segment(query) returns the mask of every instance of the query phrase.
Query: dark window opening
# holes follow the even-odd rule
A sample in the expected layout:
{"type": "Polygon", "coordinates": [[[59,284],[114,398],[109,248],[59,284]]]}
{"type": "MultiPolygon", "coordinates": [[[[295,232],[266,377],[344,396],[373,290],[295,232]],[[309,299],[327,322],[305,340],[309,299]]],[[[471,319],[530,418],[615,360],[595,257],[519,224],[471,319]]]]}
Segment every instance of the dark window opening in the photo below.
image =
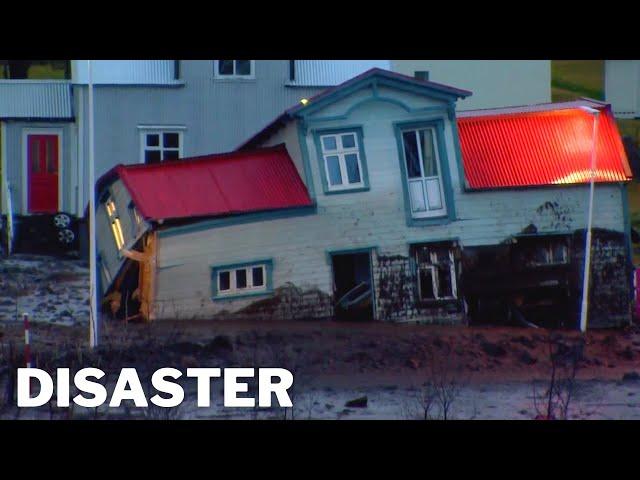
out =
{"type": "Polygon", "coordinates": [[[71,75],[70,60],[0,60],[0,79],[9,79],[13,80],[30,79],[40,79],[44,80],[49,79],[70,79],[71,75]]]}

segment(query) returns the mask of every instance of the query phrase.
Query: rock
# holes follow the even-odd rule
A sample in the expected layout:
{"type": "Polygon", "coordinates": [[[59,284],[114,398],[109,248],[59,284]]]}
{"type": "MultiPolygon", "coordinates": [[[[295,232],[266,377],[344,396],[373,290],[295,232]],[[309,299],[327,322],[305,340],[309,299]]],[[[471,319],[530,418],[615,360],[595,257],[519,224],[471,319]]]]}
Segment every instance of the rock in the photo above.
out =
{"type": "Polygon", "coordinates": [[[500,346],[500,345],[489,342],[483,342],[481,345],[482,350],[488,355],[492,357],[499,357],[506,356],[507,352],[504,347],[500,346]]]}
{"type": "Polygon", "coordinates": [[[345,407],[352,408],[367,408],[368,403],[368,399],[366,395],[362,397],[358,398],[348,401],[345,403],[345,407]]]}
{"type": "Polygon", "coordinates": [[[640,373],[633,371],[632,372],[628,372],[623,375],[622,380],[623,382],[640,381],[640,373]]]}

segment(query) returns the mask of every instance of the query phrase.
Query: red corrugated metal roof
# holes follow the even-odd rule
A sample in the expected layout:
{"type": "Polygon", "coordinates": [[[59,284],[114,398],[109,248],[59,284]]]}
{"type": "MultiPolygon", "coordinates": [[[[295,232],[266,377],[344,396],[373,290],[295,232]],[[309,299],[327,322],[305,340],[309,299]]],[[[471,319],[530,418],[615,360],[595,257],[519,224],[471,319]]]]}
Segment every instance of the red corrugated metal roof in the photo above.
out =
{"type": "Polygon", "coordinates": [[[115,171],[127,188],[139,212],[147,219],[153,220],[226,215],[296,207],[310,206],[312,202],[304,185],[284,145],[257,150],[237,152],[182,159],[176,162],[149,165],[117,166],[115,171]]]}
{"type": "Polygon", "coordinates": [[[462,158],[468,186],[472,189],[496,188],[585,183],[589,183],[593,135],[593,115],[579,108],[585,106],[600,110],[597,132],[596,151],[596,182],[619,182],[629,180],[632,175],[623,145],[611,109],[605,104],[586,100],[559,104],[548,104],[525,107],[462,112],[458,116],[458,125],[462,158]]]}

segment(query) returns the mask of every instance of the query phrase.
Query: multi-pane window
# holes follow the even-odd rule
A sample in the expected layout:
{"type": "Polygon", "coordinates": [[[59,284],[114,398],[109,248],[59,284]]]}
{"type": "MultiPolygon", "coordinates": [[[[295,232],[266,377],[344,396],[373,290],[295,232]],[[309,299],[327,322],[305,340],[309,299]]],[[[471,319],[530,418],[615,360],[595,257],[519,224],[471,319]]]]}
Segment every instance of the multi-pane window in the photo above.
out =
{"type": "Polygon", "coordinates": [[[255,264],[235,268],[223,269],[219,269],[216,274],[217,282],[217,295],[220,296],[267,291],[267,283],[266,276],[267,272],[265,264],[255,264]]]}
{"type": "Polygon", "coordinates": [[[435,128],[430,127],[419,129],[402,131],[402,137],[408,189],[410,200],[412,217],[419,218],[447,215],[442,176],[435,128]]]}
{"type": "Polygon", "coordinates": [[[110,196],[105,203],[105,207],[108,215],[111,226],[112,231],[118,250],[121,250],[125,244],[120,218],[118,217],[115,203],[110,196]]]}
{"type": "Polygon", "coordinates": [[[214,65],[216,77],[234,78],[235,77],[240,78],[245,77],[245,78],[253,76],[253,64],[251,60],[217,60],[214,65]]]}
{"type": "Polygon", "coordinates": [[[527,267],[537,267],[551,265],[561,265],[569,263],[569,253],[567,241],[562,237],[557,239],[538,239],[522,240],[519,242],[520,246],[516,251],[517,255],[515,260],[519,263],[523,263],[527,267]]]}
{"type": "Polygon", "coordinates": [[[182,140],[183,136],[181,131],[173,130],[151,130],[149,131],[143,131],[141,139],[142,145],[141,153],[142,157],[141,162],[148,164],[153,164],[165,161],[171,161],[179,159],[182,155],[182,140]]]}
{"type": "Polygon", "coordinates": [[[364,186],[362,166],[362,162],[360,156],[360,147],[358,141],[358,137],[355,132],[346,132],[338,134],[320,135],[320,142],[328,190],[345,190],[364,186]]]}
{"type": "Polygon", "coordinates": [[[424,244],[414,246],[413,251],[417,272],[417,290],[420,301],[441,300],[458,299],[456,272],[455,249],[451,244],[424,244]]]}

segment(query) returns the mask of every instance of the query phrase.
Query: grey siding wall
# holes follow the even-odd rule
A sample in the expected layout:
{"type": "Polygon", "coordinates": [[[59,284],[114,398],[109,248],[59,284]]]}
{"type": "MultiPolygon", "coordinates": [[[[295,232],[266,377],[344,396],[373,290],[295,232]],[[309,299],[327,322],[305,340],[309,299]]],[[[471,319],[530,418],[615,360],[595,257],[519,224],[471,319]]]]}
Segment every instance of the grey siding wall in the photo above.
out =
{"type": "MultiPolygon", "coordinates": [[[[362,125],[371,189],[363,192],[335,195],[323,195],[312,132],[306,137],[318,206],[317,214],[220,227],[172,235],[160,235],[158,247],[158,313],[160,318],[207,318],[248,308],[256,299],[211,301],[211,266],[273,258],[273,283],[275,288],[297,287],[302,297],[318,298],[314,291],[330,296],[333,288],[331,268],[327,251],[376,247],[373,262],[374,276],[383,275],[388,258],[408,256],[409,243],[453,239],[459,239],[461,247],[498,244],[533,223],[540,232],[574,231],[585,227],[588,190],[586,186],[521,189],[516,191],[464,192],[459,179],[452,128],[446,114],[440,114],[445,122],[445,143],[453,187],[457,218],[453,223],[423,227],[407,227],[401,173],[393,122],[425,119],[425,113],[409,112],[393,103],[368,102],[353,110],[348,119],[314,124],[314,128],[362,125]]],[[[620,232],[624,231],[622,200],[623,191],[617,184],[596,187],[594,226],[620,232]]],[[[322,116],[340,114],[367,94],[362,92],[321,112],[322,116]]],[[[435,106],[434,101],[391,92],[384,93],[416,107],[435,106]]],[[[292,139],[283,130],[280,139],[292,139]]],[[[299,147],[291,146],[289,152],[297,152],[299,147]]],[[[378,283],[375,289],[379,297],[380,287],[378,283]]]]}
{"type": "MultiPolygon", "coordinates": [[[[5,147],[6,157],[6,172],[3,171],[12,194],[12,199],[14,214],[27,214],[27,206],[25,202],[27,192],[24,188],[27,182],[26,172],[25,146],[23,142],[23,133],[29,129],[38,131],[33,133],[57,133],[61,130],[62,154],[58,161],[62,171],[62,203],[59,210],[75,213],[77,180],[77,160],[74,147],[75,141],[75,131],[73,123],[63,122],[36,122],[12,121],[6,120],[6,137],[1,140],[6,143],[5,147]]],[[[2,203],[3,213],[6,213],[6,204],[2,203]]]]}
{"type": "MultiPolygon", "coordinates": [[[[277,115],[303,98],[308,97],[318,92],[322,88],[300,88],[284,86],[289,77],[289,60],[255,61],[255,79],[241,80],[215,79],[213,75],[213,61],[204,60],[200,61],[184,60],[181,69],[184,84],[180,86],[130,86],[126,85],[110,86],[104,85],[96,86],[94,90],[96,175],[101,175],[118,163],[131,164],[140,162],[140,125],[157,126],[184,126],[184,146],[183,153],[185,157],[233,150],[243,141],[267,124],[277,115]]],[[[84,111],[85,119],[88,108],[86,86],[75,86],[76,111],[84,111]]],[[[85,120],[84,135],[85,139],[84,150],[86,158],[88,133],[85,120]]],[[[88,183],[87,171],[84,177],[88,183]]]]}

